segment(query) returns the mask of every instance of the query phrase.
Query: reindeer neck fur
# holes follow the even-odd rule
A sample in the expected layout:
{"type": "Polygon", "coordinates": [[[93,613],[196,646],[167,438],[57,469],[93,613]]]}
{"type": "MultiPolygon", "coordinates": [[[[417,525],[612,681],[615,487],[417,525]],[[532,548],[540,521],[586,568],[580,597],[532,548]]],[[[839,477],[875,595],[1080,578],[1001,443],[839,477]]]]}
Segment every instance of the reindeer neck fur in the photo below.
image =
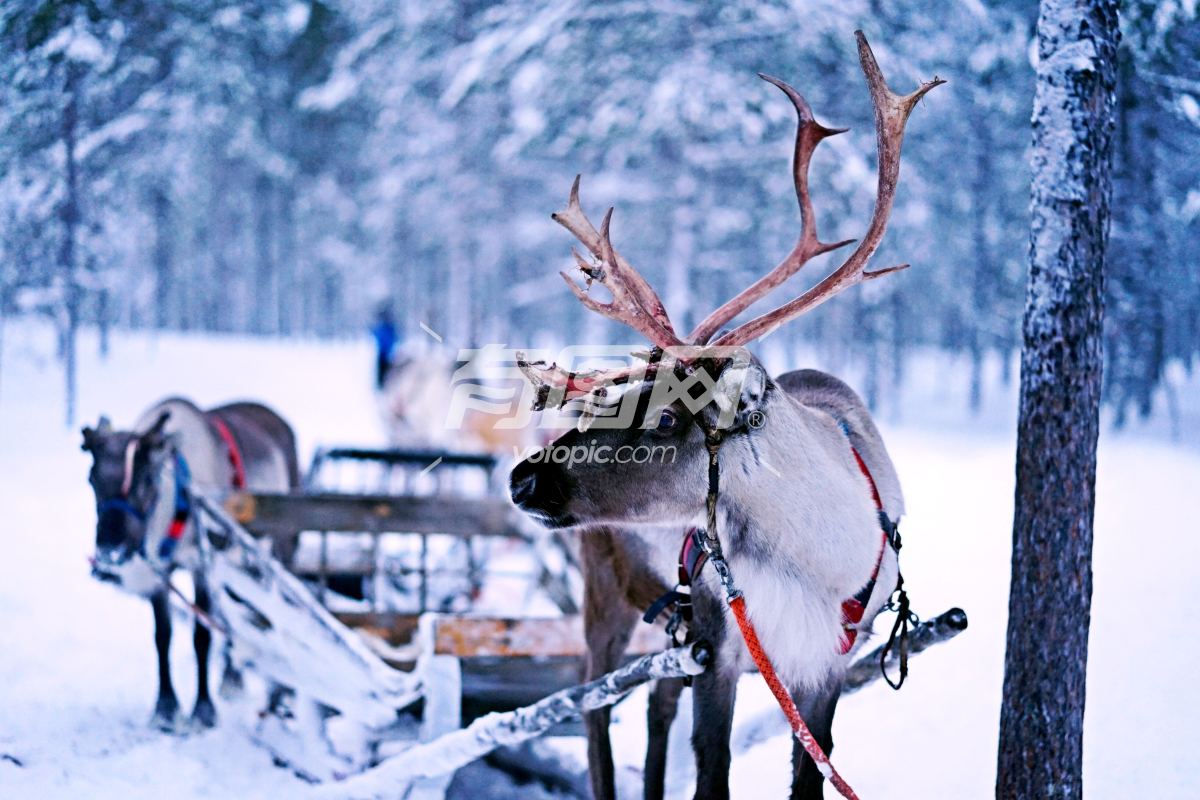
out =
{"type": "Polygon", "coordinates": [[[727,548],[731,557],[772,564],[808,586],[828,591],[840,601],[862,585],[878,554],[879,526],[869,484],[857,465],[848,440],[830,415],[807,407],[780,392],[773,392],[764,410],[766,422],[763,428],[730,438],[720,449],[721,477],[720,506],[729,528],[727,548]]]}
{"type": "Polygon", "coordinates": [[[164,400],[146,411],[138,421],[137,430],[146,430],[163,411],[170,411],[170,416],[166,425],[166,431],[175,436],[177,446],[188,463],[194,484],[205,489],[224,491],[232,484],[232,473],[226,445],[213,430],[204,412],[189,400],[177,397],[164,400]]]}
{"type": "MultiPolygon", "coordinates": [[[[849,443],[832,416],[804,405],[781,391],[772,391],[763,410],[767,420],[763,428],[730,438],[721,448],[720,533],[733,572],[764,644],[784,679],[797,686],[817,687],[848,662],[838,651],[841,635],[841,602],[862,587],[871,573],[880,549],[880,531],[870,486],[855,462],[849,443]]],[[[885,599],[873,599],[871,611],[876,613],[885,599]]],[[[881,575],[882,582],[894,579],[894,575],[881,575]]]]}

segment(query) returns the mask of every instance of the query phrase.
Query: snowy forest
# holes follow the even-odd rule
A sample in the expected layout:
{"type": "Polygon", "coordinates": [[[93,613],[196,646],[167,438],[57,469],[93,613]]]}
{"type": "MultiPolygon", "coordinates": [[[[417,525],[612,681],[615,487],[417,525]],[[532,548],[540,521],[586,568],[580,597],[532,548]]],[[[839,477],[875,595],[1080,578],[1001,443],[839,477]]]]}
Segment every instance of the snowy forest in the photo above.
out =
{"type": "Polygon", "coordinates": [[[1200,467],[1200,0],[454,0],[6,0],[0,9],[0,575],[0,797],[506,800],[927,797],[1195,798],[1194,666],[1200,647],[1171,609],[1195,605],[1200,544],[1191,503],[1200,467]]]}
{"type": "MultiPolygon", "coordinates": [[[[410,340],[423,322],[458,347],[554,336],[560,341],[623,341],[618,329],[578,310],[556,273],[570,263],[569,239],[549,220],[578,172],[589,211],[615,206],[614,240],[662,292],[668,309],[685,329],[788,252],[798,229],[789,182],[793,112],[755,72],[777,74],[804,91],[822,123],[853,128],[816,156],[812,189],[822,229],[831,240],[861,236],[874,198],[871,109],[846,32],[862,26],[900,83],[938,74],[951,82],[919,108],[937,118],[905,154],[904,179],[880,260],[911,260],[913,270],[860,291],[779,335],[846,360],[852,339],[870,401],[903,377],[907,355],[924,346],[949,351],[974,366],[970,403],[979,404],[981,365],[992,353],[1014,363],[1028,251],[1030,118],[1036,2],[859,0],[592,3],[532,0],[461,0],[446,4],[373,0],[43,0],[5,4],[0,14],[0,319],[36,314],[55,319],[67,372],[72,375],[78,327],[124,328],[318,337],[359,336],[382,306],[392,306],[410,340]]],[[[1193,0],[1124,3],[1119,67],[1114,210],[1107,280],[1105,397],[1117,424],[1170,402],[1172,369],[1191,370],[1200,347],[1200,29],[1193,0]]]]}

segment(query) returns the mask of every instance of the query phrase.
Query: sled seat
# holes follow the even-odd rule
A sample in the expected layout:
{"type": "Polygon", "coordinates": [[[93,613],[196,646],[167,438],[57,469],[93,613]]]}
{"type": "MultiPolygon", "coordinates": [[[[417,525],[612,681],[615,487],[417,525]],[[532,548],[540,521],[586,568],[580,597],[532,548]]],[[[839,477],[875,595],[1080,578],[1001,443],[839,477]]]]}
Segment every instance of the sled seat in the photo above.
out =
{"type": "MultiPolygon", "coordinates": [[[[539,618],[519,618],[465,614],[435,614],[415,615],[338,613],[338,619],[364,636],[377,654],[392,666],[407,671],[416,670],[425,639],[432,645],[430,655],[443,664],[453,660],[461,677],[461,708],[464,724],[486,712],[511,710],[532,703],[551,693],[581,682],[586,648],[581,615],[539,618]],[[423,625],[429,632],[417,635],[423,625]]],[[[638,625],[626,654],[629,659],[664,649],[668,638],[660,626],[638,625]]]]}

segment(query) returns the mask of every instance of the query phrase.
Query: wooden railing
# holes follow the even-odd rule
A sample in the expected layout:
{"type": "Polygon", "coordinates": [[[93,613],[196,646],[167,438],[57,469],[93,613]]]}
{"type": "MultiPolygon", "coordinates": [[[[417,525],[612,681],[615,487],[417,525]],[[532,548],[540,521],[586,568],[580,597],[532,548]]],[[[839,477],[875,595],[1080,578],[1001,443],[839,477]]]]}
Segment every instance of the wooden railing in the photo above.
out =
{"type": "MultiPolygon", "coordinates": [[[[234,518],[254,535],[274,540],[273,552],[297,575],[315,582],[322,603],[329,601],[331,590],[371,601],[371,612],[387,612],[367,587],[389,591],[393,585],[415,588],[417,606],[406,611],[442,610],[441,597],[431,593],[431,577],[455,579],[461,574],[465,586],[481,587],[484,576],[496,574],[477,553],[476,539],[497,537],[541,542],[506,499],[494,491],[493,476],[498,460],[491,454],[431,450],[371,449],[356,447],[318,448],[308,472],[306,489],[301,493],[243,492],[229,496],[225,506],[234,518]],[[456,537],[466,542],[464,564],[449,568],[430,562],[430,536],[456,537]],[[409,557],[381,565],[381,537],[392,535],[413,537],[409,557]],[[370,537],[361,545],[345,544],[352,536],[370,537]]],[[[535,555],[536,569],[516,576],[535,581],[565,614],[579,611],[571,586],[535,555]]],[[[570,565],[574,557],[559,537],[553,544],[570,565]]]]}

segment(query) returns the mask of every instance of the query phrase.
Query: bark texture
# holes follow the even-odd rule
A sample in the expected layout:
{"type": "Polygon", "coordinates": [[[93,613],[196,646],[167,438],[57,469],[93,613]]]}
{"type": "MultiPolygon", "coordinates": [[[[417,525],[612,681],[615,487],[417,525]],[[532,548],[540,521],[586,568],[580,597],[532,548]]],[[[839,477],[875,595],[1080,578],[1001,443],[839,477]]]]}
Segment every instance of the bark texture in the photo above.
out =
{"type": "Polygon", "coordinates": [[[1082,741],[1092,577],[1091,566],[1095,465],[1101,369],[1104,263],[1110,217],[1112,136],[1118,38],[1117,3],[1112,0],[1042,0],[1037,30],[1039,59],[1033,121],[1033,169],[1030,271],[1024,318],[1012,570],[996,793],[998,798],[1080,798],[1082,794],[1082,741]]]}

